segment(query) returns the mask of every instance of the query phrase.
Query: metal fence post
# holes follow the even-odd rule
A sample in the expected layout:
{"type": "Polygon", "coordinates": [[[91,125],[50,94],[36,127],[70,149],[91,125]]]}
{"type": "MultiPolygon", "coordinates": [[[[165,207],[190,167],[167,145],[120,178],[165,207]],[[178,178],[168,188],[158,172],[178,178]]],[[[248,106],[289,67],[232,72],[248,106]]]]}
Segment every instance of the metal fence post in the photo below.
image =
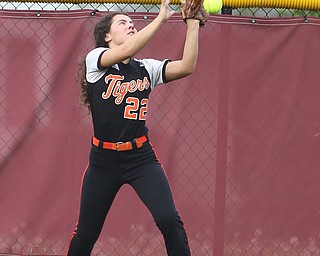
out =
{"type": "MultiPolygon", "coordinates": [[[[225,207],[226,193],[227,171],[228,138],[229,106],[229,89],[230,83],[229,79],[230,65],[230,27],[226,25],[222,31],[221,29],[220,44],[220,75],[218,88],[218,108],[217,139],[216,172],[215,203],[214,226],[214,237],[213,256],[222,256],[224,253],[224,244],[225,222],[225,207]]],[[[230,13],[231,8],[223,8],[222,13],[226,12],[230,13]]]]}

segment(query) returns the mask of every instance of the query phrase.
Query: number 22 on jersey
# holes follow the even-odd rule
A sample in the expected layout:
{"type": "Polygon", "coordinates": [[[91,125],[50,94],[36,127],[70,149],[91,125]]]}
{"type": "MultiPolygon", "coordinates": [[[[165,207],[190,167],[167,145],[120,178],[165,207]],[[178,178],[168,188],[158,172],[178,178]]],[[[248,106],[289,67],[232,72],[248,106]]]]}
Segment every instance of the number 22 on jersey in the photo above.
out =
{"type": "Polygon", "coordinates": [[[148,105],[148,99],[145,98],[141,99],[141,102],[138,98],[134,97],[128,97],[126,100],[127,105],[126,106],[124,112],[124,118],[134,120],[146,120],[147,109],[148,105]]]}

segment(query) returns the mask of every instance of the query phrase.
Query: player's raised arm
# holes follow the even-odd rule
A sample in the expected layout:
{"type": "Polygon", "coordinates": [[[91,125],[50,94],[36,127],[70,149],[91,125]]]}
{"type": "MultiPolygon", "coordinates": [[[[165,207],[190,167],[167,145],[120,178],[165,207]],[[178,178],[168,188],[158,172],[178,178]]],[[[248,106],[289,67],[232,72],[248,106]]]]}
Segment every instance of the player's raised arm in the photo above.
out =
{"type": "Polygon", "coordinates": [[[110,49],[103,54],[100,60],[100,67],[109,67],[116,63],[127,60],[132,57],[142,49],[152,38],[161,26],[163,24],[175,13],[169,10],[169,0],[163,0],[161,6],[160,11],[157,17],[149,24],[141,30],[138,33],[130,17],[126,15],[118,15],[113,18],[112,24],[108,33],[106,33],[105,40],[108,45],[110,49]]]}
{"type": "Polygon", "coordinates": [[[199,24],[199,20],[193,19],[186,19],[187,26],[187,30],[184,48],[182,59],[170,62],[167,64],[165,74],[167,80],[170,81],[182,78],[192,73],[195,69],[197,61],[198,53],[198,46],[199,24]]]}
{"type": "Polygon", "coordinates": [[[187,30],[182,59],[170,62],[166,67],[165,74],[167,81],[170,81],[185,77],[192,73],[195,69],[197,61],[198,53],[198,47],[199,27],[204,26],[209,16],[203,6],[203,0],[182,0],[180,5],[182,17],[187,24],[187,30]]]}

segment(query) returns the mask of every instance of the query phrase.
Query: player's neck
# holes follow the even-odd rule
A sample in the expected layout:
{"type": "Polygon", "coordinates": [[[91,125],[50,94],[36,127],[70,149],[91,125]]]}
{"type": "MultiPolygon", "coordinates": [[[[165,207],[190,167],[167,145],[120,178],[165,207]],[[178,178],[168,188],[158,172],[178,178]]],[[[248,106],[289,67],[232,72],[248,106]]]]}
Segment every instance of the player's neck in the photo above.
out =
{"type": "Polygon", "coordinates": [[[123,64],[128,64],[131,58],[129,58],[127,59],[122,61],[123,64]]]}

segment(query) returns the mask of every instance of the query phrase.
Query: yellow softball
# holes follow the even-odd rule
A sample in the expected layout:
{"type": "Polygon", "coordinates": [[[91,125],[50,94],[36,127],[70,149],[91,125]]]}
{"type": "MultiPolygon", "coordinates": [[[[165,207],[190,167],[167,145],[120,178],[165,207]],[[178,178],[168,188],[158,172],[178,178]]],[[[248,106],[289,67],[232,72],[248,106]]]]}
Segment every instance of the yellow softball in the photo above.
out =
{"type": "Polygon", "coordinates": [[[222,7],[222,0],[204,0],[203,5],[206,11],[210,14],[215,14],[219,12],[220,12],[220,11],[222,7]]]}

